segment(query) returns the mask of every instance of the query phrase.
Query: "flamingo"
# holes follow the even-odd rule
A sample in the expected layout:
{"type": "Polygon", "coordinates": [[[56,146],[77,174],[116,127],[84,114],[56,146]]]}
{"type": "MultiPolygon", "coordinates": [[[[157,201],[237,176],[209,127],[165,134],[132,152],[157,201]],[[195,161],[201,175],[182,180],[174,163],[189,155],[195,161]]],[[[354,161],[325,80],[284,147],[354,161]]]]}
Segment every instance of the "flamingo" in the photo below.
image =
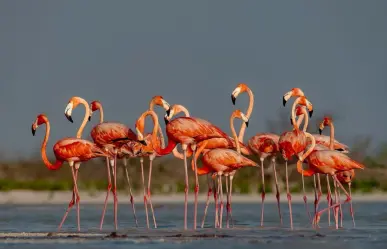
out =
{"type": "Polygon", "coordinates": [[[50,122],[45,114],[39,114],[33,123],[31,128],[33,137],[35,135],[36,131],[41,124],[46,124],[46,130],[44,139],[41,148],[41,155],[44,163],[49,170],[56,170],[60,169],[64,162],[68,162],[72,172],[73,181],[74,185],[72,198],[58,228],[58,232],[60,230],[69,212],[76,201],[77,205],[77,223],[78,231],[80,231],[80,198],[77,183],[78,170],[81,163],[97,157],[106,157],[107,153],[102,150],[95,144],[87,140],[76,138],[64,138],[56,142],[53,147],[54,154],[56,159],[55,163],[51,163],[48,159],[46,152],[47,143],[50,133],[50,122]]]}
{"type": "MultiPolygon", "coordinates": [[[[293,156],[298,154],[304,151],[304,150],[307,145],[307,140],[304,132],[299,129],[296,124],[294,112],[295,112],[295,108],[297,104],[306,105],[309,111],[310,118],[313,112],[313,107],[311,103],[307,100],[305,96],[302,96],[297,98],[293,104],[292,111],[292,118],[294,127],[293,131],[285,132],[280,136],[278,144],[279,144],[279,149],[285,161],[286,179],[287,196],[289,208],[290,218],[290,225],[293,230],[293,224],[291,202],[291,196],[289,188],[287,163],[293,156]]],[[[304,196],[304,200],[307,198],[304,196]]]]}
{"type": "MultiPolygon", "coordinates": [[[[329,149],[333,150],[334,148],[335,135],[335,130],[332,118],[327,116],[325,116],[319,126],[319,134],[321,135],[322,132],[325,126],[329,126],[330,128],[330,142],[329,149]]],[[[347,177],[345,176],[348,175],[349,179],[351,178],[349,176],[352,176],[352,172],[341,172],[339,177],[343,180],[342,182],[348,183],[349,187],[349,192],[351,189],[350,190],[351,184],[350,186],[351,181],[347,182],[346,181],[347,177]]],[[[350,211],[352,218],[354,226],[355,226],[355,224],[352,206],[352,201],[350,201],[350,211]]],[[[337,208],[336,210],[335,216],[336,224],[338,221],[338,217],[337,208]]],[[[341,204],[339,207],[341,213],[341,204]]],[[[340,192],[336,193],[334,194],[340,194],[340,192]]],[[[354,172],[353,170],[353,174],[354,176],[354,172]]],[[[329,182],[326,183],[329,184],[329,182]]]]}
{"type": "MultiPolygon", "coordinates": [[[[202,175],[210,173],[215,172],[214,176],[218,176],[218,191],[220,194],[221,203],[223,199],[222,180],[222,175],[228,176],[229,175],[231,176],[230,180],[231,180],[234,175],[236,170],[242,167],[251,166],[258,167],[258,165],[253,161],[245,157],[241,153],[241,149],[236,132],[234,126],[233,121],[235,118],[239,118],[243,120],[247,127],[248,125],[248,118],[239,110],[235,110],[232,114],[230,118],[230,125],[232,133],[233,134],[237,150],[237,151],[227,148],[218,148],[207,150],[202,157],[203,167],[197,170],[199,175],[202,175]]],[[[227,190],[227,195],[228,203],[230,202],[232,190],[232,185],[230,181],[230,186],[227,190]]],[[[197,153],[200,153],[206,148],[206,144],[211,140],[206,140],[198,149],[197,153]]],[[[219,227],[222,228],[222,221],[220,218],[219,227]]],[[[230,212],[231,208],[226,211],[228,211],[228,216],[231,216],[230,212]]],[[[222,211],[220,216],[222,218],[222,211]]]]}
{"type": "MultiPolygon", "coordinates": [[[[236,148],[236,144],[232,137],[229,137],[229,139],[223,138],[215,138],[209,139],[205,141],[199,142],[197,145],[198,148],[205,144],[202,150],[209,151],[207,150],[218,148],[236,148]]],[[[173,105],[170,109],[170,113],[165,115],[164,119],[167,125],[171,120],[173,116],[178,114],[183,111],[187,118],[190,115],[188,111],[184,106],[180,105],[173,105]]],[[[211,194],[212,190],[211,186],[208,181],[208,191],[206,205],[204,212],[204,215],[202,221],[201,228],[203,228],[209,204],[209,198],[211,194]]],[[[244,155],[250,155],[251,153],[248,147],[241,142],[239,142],[240,147],[241,151],[244,155]]],[[[195,158],[194,158],[191,163],[194,170],[194,164],[197,160],[200,155],[201,154],[196,152],[195,158]]],[[[184,156],[180,153],[176,151],[173,151],[176,158],[184,159],[184,156]]],[[[192,155],[192,151],[188,146],[187,153],[187,157],[190,157],[192,155]]],[[[217,196],[215,190],[214,192],[215,206],[217,211],[217,196]]],[[[221,201],[220,205],[220,209],[223,210],[223,204],[221,201]]],[[[231,208],[230,203],[227,203],[227,209],[231,208]]],[[[217,221],[217,216],[216,214],[215,227],[216,227],[218,222],[217,221]]],[[[230,185],[232,180],[232,176],[230,179],[230,185]]],[[[228,218],[227,223],[228,225],[228,218]]]]}
{"type": "MultiPolygon", "coordinates": [[[[113,175],[114,185],[112,190],[114,198],[114,218],[115,230],[118,230],[117,217],[118,202],[117,195],[117,186],[116,182],[117,175],[116,173],[117,157],[119,150],[125,143],[118,141],[113,143],[112,140],[118,137],[126,137],[130,140],[135,141],[137,140],[136,134],[128,127],[123,124],[119,123],[109,122],[104,122],[94,126],[91,132],[91,136],[95,144],[101,148],[106,151],[109,156],[107,159],[107,168],[109,169],[109,158],[113,158],[111,164],[113,164],[113,175]]],[[[73,122],[72,115],[71,117],[72,112],[77,106],[78,98],[71,98],[65,110],[65,114],[67,118],[70,122],[73,122]]],[[[105,202],[105,206],[101,220],[100,229],[102,229],[104,215],[106,210],[106,203],[108,195],[110,191],[109,187],[111,186],[110,177],[109,180],[107,193],[107,196],[105,202]]],[[[90,112],[87,117],[85,116],[86,119],[90,119],[90,112]]],[[[144,140],[138,142],[145,144],[144,140]]]]}
{"type": "MultiPolygon", "coordinates": [[[[134,141],[130,141],[129,144],[122,144],[120,148],[117,152],[117,159],[123,159],[124,166],[126,177],[129,187],[130,197],[130,201],[132,205],[132,208],[136,224],[137,227],[138,224],[135,212],[134,199],[131,190],[130,181],[128,172],[127,167],[126,157],[128,156],[132,157],[136,157],[140,155],[132,155],[132,150],[127,147],[131,147],[137,145],[141,146],[140,144],[134,141]]],[[[161,106],[168,112],[170,107],[169,103],[164,100],[162,96],[158,95],[152,98],[149,105],[149,109],[153,110],[155,105],[161,106]]],[[[103,124],[104,112],[101,103],[97,101],[93,101],[91,105],[92,107],[92,112],[99,110],[100,112],[100,124],[103,124]]],[[[146,214],[147,228],[149,228],[149,220],[147,206],[147,200],[145,194],[146,193],[145,188],[145,183],[143,178],[144,198],[144,203],[146,214]]],[[[104,209],[101,220],[100,228],[102,231],[102,227],[108,199],[109,191],[108,191],[107,195],[105,200],[104,209]]],[[[155,228],[157,228],[157,224],[155,218],[153,210],[153,206],[151,205],[152,214],[155,228]]],[[[164,141],[161,129],[159,129],[159,133],[162,145],[164,147],[164,141]]],[[[94,135],[94,137],[102,136],[106,136],[103,132],[99,132],[94,135]]],[[[143,175],[143,159],[141,156],[140,160],[142,172],[143,175]]],[[[108,174],[110,180],[110,173],[109,166],[107,163],[108,174]]],[[[111,184],[109,184],[108,189],[109,190],[111,189],[111,184]]],[[[113,166],[114,162],[110,164],[113,166]]],[[[108,139],[104,140],[109,142],[108,139]]]]}
{"type": "MultiPolygon", "coordinates": [[[[187,157],[187,151],[188,145],[190,145],[194,156],[197,143],[212,138],[225,138],[229,140],[229,137],[221,129],[207,121],[199,118],[189,117],[178,117],[169,122],[166,126],[166,131],[168,139],[168,145],[164,148],[159,148],[155,146],[156,142],[156,133],[152,133],[152,146],[158,155],[162,156],[171,153],[177,144],[181,143],[184,155],[185,177],[185,201],[184,224],[184,229],[187,230],[187,209],[188,187],[187,157]]],[[[196,184],[195,189],[195,198],[194,221],[194,229],[196,229],[197,207],[197,201],[199,186],[197,174],[197,170],[195,170],[195,180],[196,184]]],[[[137,137],[140,141],[144,141],[144,136],[137,128],[137,137]]],[[[157,120],[154,119],[155,125],[155,127],[159,125],[157,120]]],[[[127,139],[125,137],[117,140],[127,139]]],[[[195,169],[197,168],[195,161],[195,169]]]]}
{"type": "MultiPolygon", "coordinates": [[[[317,221],[322,213],[330,208],[334,208],[351,200],[351,197],[342,185],[338,180],[336,176],[337,173],[354,169],[365,169],[364,165],[352,159],[345,154],[334,150],[313,150],[316,143],[314,136],[308,133],[305,133],[307,137],[311,139],[312,143],[308,150],[301,156],[300,155],[297,164],[297,171],[301,174],[305,176],[311,176],[317,173],[330,175],[334,181],[334,187],[337,188],[337,185],[343,190],[347,197],[347,199],[342,203],[337,203],[329,207],[318,212],[315,216],[315,220],[317,221]],[[306,160],[308,164],[309,168],[305,170],[302,166],[303,160],[306,160]]],[[[336,229],[338,229],[338,225],[336,222],[336,229]]]]}

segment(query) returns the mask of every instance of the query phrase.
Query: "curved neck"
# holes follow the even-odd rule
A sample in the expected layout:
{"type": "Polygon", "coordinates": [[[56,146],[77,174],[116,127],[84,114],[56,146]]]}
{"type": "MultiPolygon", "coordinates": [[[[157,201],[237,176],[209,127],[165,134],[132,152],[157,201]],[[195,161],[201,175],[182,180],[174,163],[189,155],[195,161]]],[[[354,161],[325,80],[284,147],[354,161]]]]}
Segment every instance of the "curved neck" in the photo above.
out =
{"type": "MultiPolygon", "coordinates": [[[[249,96],[249,105],[246,113],[246,117],[249,119],[252,113],[254,105],[254,95],[249,87],[248,89],[247,87],[247,92],[249,96]]],[[[243,122],[241,126],[238,139],[239,139],[239,141],[243,143],[244,134],[246,129],[246,124],[243,122]]]]}
{"type": "Polygon", "coordinates": [[[329,125],[330,127],[330,141],[329,148],[330,150],[334,150],[334,126],[332,120],[329,125]]]}
{"type": "MultiPolygon", "coordinates": [[[[200,155],[207,145],[208,141],[209,140],[205,140],[201,145],[196,151],[195,154],[195,159],[194,157],[191,161],[191,167],[194,172],[195,170],[195,166],[194,162],[197,161],[200,155]]],[[[212,171],[209,168],[204,165],[201,168],[197,167],[197,171],[198,175],[202,175],[210,173],[212,171]]]]}
{"type": "Polygon", "coordinates": [[[297,127],[299,128],[301,124],[304,119],[304,114],[302,114],[298,117],[297,122],[297,127]]]}
{"type": "Polygon", "coordinates": [[[306,138],[310,138],[311,140],[311,144],[308,150],[303,154],[299,160],[302,162],[303,161],[312,153],[314,149],[316,144],[316,140],[315,140],[314,136],[307,132],[304,132],[306,137],[306,138]]]}
{"type": "MultiPolygon", "coordinates": [[[[149,115],[151,115],[154,125],[152,133],[152,145],[153,149],[158,155],[163,156],[161,155],[166,155],[172,152],[172,150],[176,147],[177,143],[174,141],[168,138],[168,145],[164,148],[158,148],[160,147],[156,146],[157,142],[157,136],[159,125],[158,118],[156,114],[153,111],[149,110],[143,114],[140,118],[139,120],[142,119],[143,121],[141,122],[145,123],[144,121],[144,118],[149,115]]],[[[142,131],[139,132],[143,133],[143,129],[142,127],[142,131]]],[[[145,124],[141,126],[144,127],[145,127],[145,124]]]]}
{"type": "MultiPolygon", "coordinates": [[[[307,112],[305,108],[304,107],[302,112],[303,114],[299,119],[300,121],[301,117],[304,118],[305,118],[304,126],[303,127],[303,131],[306,132],[307,130],[308,125],[309,121],[308,113],[307,112]]],[[[302,120],[301,121],[298,125],[298,127],[300,127],[302,120]]]]}
{"type": "Polygon", "coordinates": [[[104,121],[104,113],[102,105],[99,107],[99,111],[100,121],[98,122],[103,123],[104,121]]]}
{"type": "Polygon", "coordinates": [[[181,105],[177,104],[172,107],[176,109],[179,111],[175,112],[175,115],[179,113],[179,112],[183,112],[185,116],[186,117],[190,117],[190,114],[187,108],[181,105]]]}
{"type": "Polygon", "coordinates": [[[298,97],[293,104],[291,112],[292,116],[292,121],[294,129],[298,131],[299,130],[299,126],[298,128],[297,123],[295,117],[295,109],[297,105],[300,101],[300,97],[298,97]]]}
{"type": "MultiPolygon", "coordinates": [[[[178,151],[177,146],[172,150],[173,155],[177,158],[183,160],[184,158],[184,154],[178,151]]],[[[186,152],[186,156],[187,158],[191,157],[193,153],[190,147],[188,147],[186,152]]]]}
{"type": "MultiPolygon", "coordinates": [[[[161,147],[164,148],[165,146],[165,140],[160,124],[158,127],[158,131],[160,138],[161,143],[161,147]]],[[[154,107],[155,105],[154,101],[156,100],[152,99],[150,102],[149,106],[149,110],[154,111],[154,107]]]]}
{"type": "Polygon", "coordinates": [[[48,169],[52,170],[56,170],[60,168],[62,166],[63,162],[58,160],[53,164],[50,162],[47,156],[46,149],[48,140],[50,133],[50,124],[48,120],[46,123],[46,130],[45,135],[41,148],[41,155],[44,163],[48,169]]]}
{"type": "MultiPolygon", "coordinates": [[[[235,118],[233,114],[230,118],[230,126],[233,137],[235,141],[236,147],[238,153],[241,154],[241,150],[237,134],[235,130],[234,124],[234,120],[235,118]]],[[[243,124],[245,124],[244,121],[243,124]]]]}
{"type": "MultiPolygon", "coordinates": [[[[77,138],[81,138],[83,131],[88,121],[88,119],[90,115],[90,108],[88,104],[84,99],[80,99],[80,104],[83,104],[85,107],[85,115],[82,123],[80,127],[77,132],[76,136],[77,138]]],[[[100,110],[100,114],[101,113],[104,111],[100,110]]]]}

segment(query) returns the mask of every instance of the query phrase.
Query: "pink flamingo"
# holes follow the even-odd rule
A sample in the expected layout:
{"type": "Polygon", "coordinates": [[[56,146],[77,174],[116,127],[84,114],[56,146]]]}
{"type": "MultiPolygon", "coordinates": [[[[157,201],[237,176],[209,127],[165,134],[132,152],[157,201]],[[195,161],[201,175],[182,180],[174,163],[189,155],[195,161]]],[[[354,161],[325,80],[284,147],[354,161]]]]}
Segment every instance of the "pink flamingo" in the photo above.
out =
{"type": "MultiPolygon", "coordinates": [[[[293,224],[291,202],[291,196],[289,188],[287,162],[295,155],[297,155],[303,151],[307,145],[307,140],[304,132],[299,129],[296,124],[295,117],[295,108],[297,104],[306,105],[309,111],[309,115],[312,116],[313,111],[313,107],[311,103],[307,100],[305,96],[302,96],[297,98],[293,104],[292,111],[292,116],[294,128],[293,130],[288,132],[284,132],[280,137],[279,142],[279,149],[282,155],[285,160],[286,180],[287,196],[289,208],[290,218],[290,225],[293,230],[293,224]]],[[[304,200],[307,198],[304,196],[304,200]]]]}
{"type": "MultiPolygon", "coordinates": [[[[100,148],[90,141],[78,138],[64,138],[56,142],[53,147],[54,154],[56,159],[55,163],[51,163],[48,159],[46,152],[47,143],[50,133],[50,123],[46,115],[42,114],[39,114],[31,126],[32,133],[34,136],[39,125],[46,124],[46,130],[44,139],[41,148],[41,153],[43,161],[47,168],[51,170],[59,170],[65,161],[69,163],[72,173],[74,185],[72,198],[58,228],[60,230],[69,212],[75,203],[77,203],[77,219],[78,231],[80,231],[80,198],[77,184],[78,170],[81,163],[97,157],[105,157],[108,155],[103,151],[100,148]]],[[[74,102],[74,106],[79,103],[74,102]]]]}

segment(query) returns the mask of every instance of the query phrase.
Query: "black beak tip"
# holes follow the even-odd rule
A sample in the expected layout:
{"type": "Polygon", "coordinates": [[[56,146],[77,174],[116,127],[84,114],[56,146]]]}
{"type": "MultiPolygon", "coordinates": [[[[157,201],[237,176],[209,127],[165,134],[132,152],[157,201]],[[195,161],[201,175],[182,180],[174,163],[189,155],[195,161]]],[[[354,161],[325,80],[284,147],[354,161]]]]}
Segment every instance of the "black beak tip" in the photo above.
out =
{"type": "Polygon", "coordinates": [[[35,134],[36,130],[32,127],[31,126],[32,135],[35,136],[35,134]]]}
{"type": "Polygon", "coordinates": [[[319,133],[321,136],[322,132],[322,131],[319,127],[319,133]]]}
{"type": "Polygon", "coordinates": [[[91,116],[89,116],[88,119],[88,121],[91,121],[91,116]]]}
{"type": "Polygon", "coordinates": [[[164,118],[164,119],[166,126],[169,122],[169,121],[165,116],[164,118]]]}
{"type": "Polygon", "coordinates": [[[170,107],[167,111],[166,109],[166,113],[169,117],[170,113],[170,110],[171,112],[170,107]]]}
{"type": "Polygon", "coordinates": [[[233,95],[231,95],[231,99],[234,106],[236,102],[236,97],[233,95]]]}
{"type": "Polygon", "coordinates": [[[284,96],[283,98],[283,106],[285,107],[287,102],[284,96]]]}
{"type": "Polygon", "coordinates": [[[245,122],[246,126],[247,128],[249,125],[249,121],[245,122]]]}
{"type": "Polygon", "coordinates": [[[146,146],[147,144],[145,140],[139,140],[140,143],[146,146]]]}
{"type": "Polygon", "coordinates": [[[293,121],[291,117],[290,120],[291,125],[293,125],[293,121]]]}
{"type": "Polygon", "coordinates": [[[313,110],[312,109],[309,113],[309,117],[311,118],[313,114],[313,110]]]}
{"type": "Polygon", "coordinates": [[[65,115],[69,122],[70,121],[72,124],[73,122],[72,116],[66,115],[65,113],[65,115]]]}

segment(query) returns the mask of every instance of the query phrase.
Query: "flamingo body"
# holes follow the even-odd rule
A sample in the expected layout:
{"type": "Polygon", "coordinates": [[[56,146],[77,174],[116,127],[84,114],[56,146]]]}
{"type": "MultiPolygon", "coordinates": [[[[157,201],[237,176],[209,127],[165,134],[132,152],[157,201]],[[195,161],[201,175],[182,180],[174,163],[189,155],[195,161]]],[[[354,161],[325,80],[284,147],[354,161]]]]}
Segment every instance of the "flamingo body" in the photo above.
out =
{"type": "Polygon", "coordinates": [[[279,150],[278,142],[279,140],[279,136],[275,134],[271,133],[257,133],[256,135],[249,139],[248,143],[249,147],[252,151],[260,156],[260,158],[266,158],[266,157],[275,155],[279,150]]]}
{"type": "Polygon", "coordinates": [[[63,161],[82,162],[87,161],[94,158],[99,157],[107,156],[105,152],[104,152],[95,144],[89,141],[83,139],[73,138],[63,138],[56,143],[53,147],[54,154],[58,160],[63,161]]]}
{"type": "Polygon", "coordinates": [[[113,142],[114,139],[125,137],[132,140],[137,140],[136,134],[128,127],[125,125],[120,123],[110,122],[105,122],[98,124],[93,128],[91,132],[91,136],[94,142],[99,146],[104,147],[112,146],[120,147],[126,143],[128,142],[126,141],[117,141],[113,142]]]}
{"type": "Polygon", "coordinates": [[[279,141],[279,149],[285,160],[290,160],[292,156],[297,155],[302,152],[303,152],[306,147],[307,143],[307,139],[304,132],[303,132],[299,130],[292,130],[294,131],[285,132],[280,136],[279,141]]]}

